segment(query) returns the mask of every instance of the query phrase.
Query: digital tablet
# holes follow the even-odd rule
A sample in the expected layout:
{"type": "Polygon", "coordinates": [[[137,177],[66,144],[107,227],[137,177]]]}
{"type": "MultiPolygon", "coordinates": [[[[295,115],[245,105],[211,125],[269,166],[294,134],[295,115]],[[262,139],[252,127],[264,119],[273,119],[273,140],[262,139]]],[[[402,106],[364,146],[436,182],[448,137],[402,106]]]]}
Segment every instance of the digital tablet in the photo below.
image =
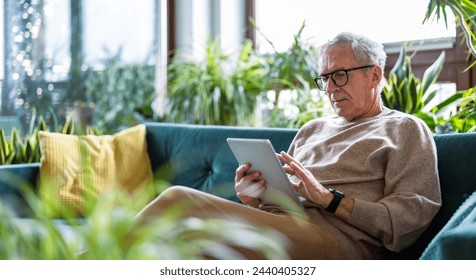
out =
{"type": "Polygon", "coordinates": [[[290,181],[288,176],[283,169],[283,166],[276,154],[271,142],[267,139],[228,138],[227,141],[236,159],[240,165],[247,163],[251,163],[251,169],[247,172],[260,171],[261,173],[261,177],[266,180],[266,190],[259,198],[264,205],[274,205],[286,207],[286,203],[293,202],[302,208],[302,203],[290,181]]]}

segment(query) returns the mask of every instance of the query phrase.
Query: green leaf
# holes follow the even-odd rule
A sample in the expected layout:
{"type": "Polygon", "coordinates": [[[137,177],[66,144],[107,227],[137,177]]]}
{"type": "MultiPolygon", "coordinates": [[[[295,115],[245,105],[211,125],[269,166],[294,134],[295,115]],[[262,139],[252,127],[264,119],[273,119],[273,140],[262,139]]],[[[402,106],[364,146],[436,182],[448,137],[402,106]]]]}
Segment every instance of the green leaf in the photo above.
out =
{"type": "Polygon", "coordinates": [[[2,146],[0,146],[0,165],[5,165],[5,153],[2,146]]]}
{"type": "Polygon", "coordinates": [[[389,75],[391,76],[395,75],[399,81],[404,75],[403,70],[406,58],[406,45],[404,44],[402,44],[400,52],[396,62],[395,63],[394,67],[390,70],[389,75]]]}
{"type": "Polygon", "coordinates": [[[12,150],[8,156],[6,157],[5,162],[6,165],[9,165],[14,163],[16,154],[15,150],[12,150]]]}
{"type": "Polygon", "coordinates": [[[463,93],[461,92],[456,92],[446,99],[435,106],[429,111],[436,113],[437,113],[443,109],[459,100],[463,97],[463,93]]]}
{"type": "Polygon", "coordinates": [[[425,70],[421,84],[421,91],[422,93],[426,93],[428,89],[437,79],[443,67],[444,62],[445,58],[445,53],[443,50],[440,55],[437,59],[430,67],[425,70]]]}
{"type": "Polygon", "coordinates": [[[33,158],[36,156],[34,154],[35,146],[32,145],[28,139],[25,139],[25,143],[24,158],[24,162],[27,163],[31,163],[33,158]]]}
{"type": "Polygon", "coordinates": [[[68,115],[63,126],[61,130],[61,133],[66,134],[74,134],[74,123],[71,115],[68,115]]]}
{"type": "Polygon", "coordinates": [[[1,150],[3,155],[6,156],[9,152],[8,145],[5,133],[3,128],[0,128],[0,148],[1,150]]]}
{"type": "Polygon", "coordinates": [[[411,114],[417,111],[419,106],[420,106],[421,100],[420,102],[421,97],[419,95],[417,90],[417,86],[418,82],[416,78],[412,76],[410,79],[409,87],[407,89],[405,96],[407,96],[407,108],[406,112],[410,114],[411,114]]]}
{"type": "Polygon", "coordinates": [[[437,93],[437,90],[432,90],[434,91],[428,91],[427,95],[424,99],[422,103],[422,105],[423,105],[421,109],[423,109],[423,106],[428,104],[433,100],[437,93]]]}

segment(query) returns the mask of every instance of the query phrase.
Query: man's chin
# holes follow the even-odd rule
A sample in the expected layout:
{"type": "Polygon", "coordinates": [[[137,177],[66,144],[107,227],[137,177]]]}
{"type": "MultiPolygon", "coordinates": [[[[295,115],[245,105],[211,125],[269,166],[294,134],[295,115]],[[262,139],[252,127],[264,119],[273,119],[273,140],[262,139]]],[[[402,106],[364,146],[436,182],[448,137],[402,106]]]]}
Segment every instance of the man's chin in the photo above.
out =
{"type": "Polygon", "coordinates": [[[333,108],[335,112],[338,116],[343,117],[345,116],[345,110],[342,109],[344,108],[334,106],[333,108]]]}
{"type": "Polygon", "coordinates": [[[336,115],[347,120],[348,121],[350,121],[354,118],[344,110],[341,108],[335,108],[334,106],[334,110],[336,114],[336,115]]]}

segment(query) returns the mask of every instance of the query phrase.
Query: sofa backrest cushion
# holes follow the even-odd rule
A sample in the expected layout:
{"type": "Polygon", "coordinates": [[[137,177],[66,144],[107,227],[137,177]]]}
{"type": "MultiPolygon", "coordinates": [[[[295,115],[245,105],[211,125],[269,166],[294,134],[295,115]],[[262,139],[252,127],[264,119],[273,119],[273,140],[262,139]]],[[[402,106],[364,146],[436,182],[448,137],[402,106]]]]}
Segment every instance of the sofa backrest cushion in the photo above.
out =
{"type": "Polygon", "coordinates": [[[157,123],[146,123],[149,154],[151,160],[152,168],[155,172],[155,176],[168,181],[175,185],[182,185],[208,192],[233,201],[237,200],[234,188],[234,181],[235,171],[238,165],[226,141],[229,137],[270,139],[276,151],[287,150],[297,131],[293,129],[280,129],[247,127],[215,126],[157,123]]]}
{"type": "Polygon", "coordinates": [[[440,229],[450,218],[458,208],[476,189],[476,166],[474,163],[476,159],[476,133],[464,133],[460,134],[435,135],[435,142],[437,147],[438,159],[438,165],[442,196],[444,198],[442,207],[438,214],[445,222],[437,225],[440,229]]]}

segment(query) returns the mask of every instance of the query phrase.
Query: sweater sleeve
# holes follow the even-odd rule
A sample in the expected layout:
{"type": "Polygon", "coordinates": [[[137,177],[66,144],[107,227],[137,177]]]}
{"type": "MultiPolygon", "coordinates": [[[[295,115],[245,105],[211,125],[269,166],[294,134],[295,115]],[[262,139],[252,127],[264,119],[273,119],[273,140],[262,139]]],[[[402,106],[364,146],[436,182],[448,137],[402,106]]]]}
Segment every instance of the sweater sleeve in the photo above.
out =
{"type": "Polygon", "coordinates": [[[388,250],[397,252],[412,244],[427,227],[441,206],[441,198],[437,167],[436,149],[432,135],[426,125],[414,119],[408,118],[394,131],[398,142],[395,149],[388,155],[387,164],[385,172],[385,186],[383,196],[379,201],[369,201],[356,198],[350,223],[381,241],[388,250]]]}

